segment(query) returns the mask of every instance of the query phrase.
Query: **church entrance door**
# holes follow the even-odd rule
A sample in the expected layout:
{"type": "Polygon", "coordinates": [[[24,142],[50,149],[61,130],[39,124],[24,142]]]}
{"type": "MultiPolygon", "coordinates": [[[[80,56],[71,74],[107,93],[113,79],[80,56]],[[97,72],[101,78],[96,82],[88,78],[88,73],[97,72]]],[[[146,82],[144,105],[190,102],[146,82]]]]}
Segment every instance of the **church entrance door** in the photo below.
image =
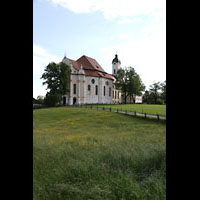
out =
{"type": "Polygon", "coordinates": [[[63,105],[66,105],[66,97],[64,95],[63,100],[63,105]]]}
{"type": "Polygon", "coordinates": [[[73,100],[73,106],[76,102],[76,97],[74,97],[73,100]]]}

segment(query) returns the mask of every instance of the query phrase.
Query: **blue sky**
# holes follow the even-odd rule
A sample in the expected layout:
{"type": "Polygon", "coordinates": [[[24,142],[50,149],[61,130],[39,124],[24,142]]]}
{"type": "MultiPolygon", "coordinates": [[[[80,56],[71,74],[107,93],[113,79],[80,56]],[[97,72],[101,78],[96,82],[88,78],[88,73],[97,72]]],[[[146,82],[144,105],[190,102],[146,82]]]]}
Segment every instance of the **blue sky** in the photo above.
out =
{"type": "Polygon", "coordinates": [[[133,66],[140,75],[147,88],[151,83],[159,81],[164,81],[166,76],[166,4],[165,0],[107,0],[103,0],[99,1],[95,0],[34,0],[33,5],[33,96],[37,99],[37,95],[46,95],[46,86],[42,86],[41,76],[44,71],[44,67],[51,61],[60,62],[66,53],[67,57],[75,60],[84,55],[95,58],[108,74],[112,72],[112,66],[111,62],[115,55],[116,51],[123,67],[133,66]]]}

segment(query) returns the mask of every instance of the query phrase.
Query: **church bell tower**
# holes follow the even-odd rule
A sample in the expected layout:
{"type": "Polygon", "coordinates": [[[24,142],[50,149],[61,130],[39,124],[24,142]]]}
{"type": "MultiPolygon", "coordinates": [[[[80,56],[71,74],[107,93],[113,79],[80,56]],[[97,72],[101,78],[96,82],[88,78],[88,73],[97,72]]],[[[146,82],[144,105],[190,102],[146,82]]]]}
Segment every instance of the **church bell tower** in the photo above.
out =
{"type": "Polygon", "coordinates": [[[116,54],[114,59],[112,61],[112,73],[115,77],[117,74],[117,72],[120,68],[121,62],[118,58],[118,55],[116,54]]]}

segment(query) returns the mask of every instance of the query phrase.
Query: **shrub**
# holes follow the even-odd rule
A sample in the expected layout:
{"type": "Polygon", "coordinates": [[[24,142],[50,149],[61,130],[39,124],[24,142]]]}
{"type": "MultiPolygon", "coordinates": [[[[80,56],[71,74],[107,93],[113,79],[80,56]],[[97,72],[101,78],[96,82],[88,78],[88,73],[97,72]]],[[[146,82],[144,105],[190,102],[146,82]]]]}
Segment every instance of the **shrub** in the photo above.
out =
{"type": "Polygon", "coordinates": [[[47,93],[46,97],[44,99],[44,104],[48,106],[52,106],[52,107],[56,106],[56,104],[62,100],[62,96],[60,94],[56,94],[55,92],[55,94],[49,93],[47,93]]]}

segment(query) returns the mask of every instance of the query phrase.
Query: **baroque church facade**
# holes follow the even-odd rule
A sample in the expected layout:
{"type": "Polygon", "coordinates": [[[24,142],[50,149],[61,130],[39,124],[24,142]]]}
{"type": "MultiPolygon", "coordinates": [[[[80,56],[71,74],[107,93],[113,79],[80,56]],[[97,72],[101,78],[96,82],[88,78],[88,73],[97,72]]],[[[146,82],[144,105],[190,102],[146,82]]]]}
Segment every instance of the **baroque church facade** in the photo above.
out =
{"type": "Polygon", "coordinates": [[[120,69],[121,63],[119,59],[117,53],[112,61],[112,74],[107,73],[95,59],[89,57],[84,55],[75,61],[65,56],[62,61],[63,62],[70,66],[71,70],[70,79],[70,92],[63,96],[61,104],[66,105],[94,104],[115,104],[122,103],[122,96],[121,91],[116,89],[114,84],[116,80],[115,76],[117,75],[117,71],[120,69]]]}

